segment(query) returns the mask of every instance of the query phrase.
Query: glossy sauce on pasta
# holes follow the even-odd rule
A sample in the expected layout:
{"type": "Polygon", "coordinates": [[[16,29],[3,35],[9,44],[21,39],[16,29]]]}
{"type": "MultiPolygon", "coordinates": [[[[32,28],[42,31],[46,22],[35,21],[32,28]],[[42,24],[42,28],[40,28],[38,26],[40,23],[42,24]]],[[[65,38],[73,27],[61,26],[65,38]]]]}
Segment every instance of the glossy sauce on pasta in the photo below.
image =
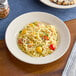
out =
{"type": "Polygon", "coordinates": [[[19,33],[17,37],[17,42],[18,46],[22,51],[30,56],[35,57],[43,57],[49,55],[54,52],[57,47],[58,43],[58,34],[54,25],[51,25],[40,22],[34,22],[32,23],[31,23],[25,26],[19,33]]]}

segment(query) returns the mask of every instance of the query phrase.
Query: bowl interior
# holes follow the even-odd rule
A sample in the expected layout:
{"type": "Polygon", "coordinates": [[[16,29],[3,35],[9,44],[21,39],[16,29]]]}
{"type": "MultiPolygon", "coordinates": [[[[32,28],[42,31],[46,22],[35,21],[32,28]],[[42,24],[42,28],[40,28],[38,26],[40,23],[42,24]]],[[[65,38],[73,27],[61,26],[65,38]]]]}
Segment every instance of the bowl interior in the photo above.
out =
{"type": "Polygon", "coordinates": [[[63,56],[65,52],[66,52],[69,46],[70,42],[70,34],[68,29],[64,23],[65,22],[63,22],[58,18],[57,17],[47,13],[41,12],[29,12],[31,13],[24,14],[18,17],[11,22],[8,27],[6,31],[5,40],[6,40],[6,44],[10,52],[17,58],[22,61],[33,64],[44,64],[52,62],[58,59],[62,56],[63,56]],[[20,30],[26,25],[32,22],[34,22],[35,21],[39,21],[54,25],[56,28],[58,32],[60,37],[59,42],[58,48],[57,48],[55,52],[50,55],[43,57],[38,58],[32,57],[29,56],[24,53],[18,48],[17,43],[17,36],[20,30]]]}

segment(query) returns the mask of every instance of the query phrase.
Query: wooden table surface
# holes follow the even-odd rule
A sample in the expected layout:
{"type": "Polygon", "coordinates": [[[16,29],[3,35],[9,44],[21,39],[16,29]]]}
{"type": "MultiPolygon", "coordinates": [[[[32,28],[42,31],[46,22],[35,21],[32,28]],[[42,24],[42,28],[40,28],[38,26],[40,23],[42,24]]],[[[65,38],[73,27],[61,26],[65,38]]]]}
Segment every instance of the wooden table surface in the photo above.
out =
{"type": "Polygon", "coordinates": [[[22,62],[18,60],[13,56],[11,54],[8,50],[5,44],[5,41],[4,40],[0,40],[0,76],[61,76],[65,66],[70,53],[72,49],[74,43],[76,39],[76,19],[68,21],[65,22],[69,29],[71,34],[71,43],[69,48],[63,57],[62,57],[58,60],[54,62],[44,65],[33,65],[22,62]]]}

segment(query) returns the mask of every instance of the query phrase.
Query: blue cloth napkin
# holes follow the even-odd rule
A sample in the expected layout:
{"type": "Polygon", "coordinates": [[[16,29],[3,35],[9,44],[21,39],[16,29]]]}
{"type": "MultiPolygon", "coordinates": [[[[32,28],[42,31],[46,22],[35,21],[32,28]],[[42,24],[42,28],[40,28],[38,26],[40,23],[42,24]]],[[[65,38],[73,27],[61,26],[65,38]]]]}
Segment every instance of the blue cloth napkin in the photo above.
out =
{"type": "Polygon", "coordinates": [[[76,18],[76,8],[67,9],[63,10],[64,9],[58,9],[50,7],[47,6],[40,2],[40,0],[9,0],[10,9],[10,13],[8,17],[4,19],[0,20],[0,40],[4,39],[6,29],[9,24],[13,19],[22,14],[25,13],[33,11],[38,11],[47,12],[53,14],[57,16],[64,21],[65,21],[76,18]]]}

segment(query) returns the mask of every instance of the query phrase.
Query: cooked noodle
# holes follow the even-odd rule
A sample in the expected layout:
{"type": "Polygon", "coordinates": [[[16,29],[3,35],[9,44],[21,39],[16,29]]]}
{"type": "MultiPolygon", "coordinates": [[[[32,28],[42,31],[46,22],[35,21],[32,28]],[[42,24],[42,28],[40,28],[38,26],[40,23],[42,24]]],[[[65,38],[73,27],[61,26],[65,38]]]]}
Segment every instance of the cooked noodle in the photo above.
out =
{"type": "Polygon", "coordinates": [[[46,24],[41,22],[34,22],[30,24],[29,24],[22,29],[19,33],[17,39],[18,47],[25,53],[33,57],[41,57],[46,56],[54,52],[54,51],[57,47],[58,41],[58,36],[55,26],[46,24]]]}

